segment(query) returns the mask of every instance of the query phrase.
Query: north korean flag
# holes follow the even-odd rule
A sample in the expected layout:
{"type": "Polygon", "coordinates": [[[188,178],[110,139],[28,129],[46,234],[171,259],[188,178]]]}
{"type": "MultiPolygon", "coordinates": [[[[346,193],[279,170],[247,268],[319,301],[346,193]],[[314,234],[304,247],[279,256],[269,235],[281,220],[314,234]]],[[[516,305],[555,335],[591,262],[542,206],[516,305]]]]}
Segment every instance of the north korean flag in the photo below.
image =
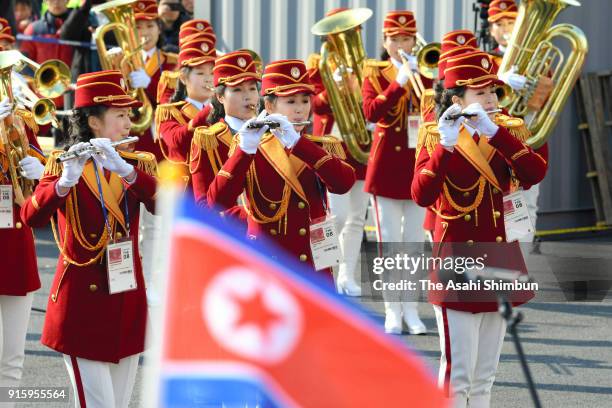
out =
{"type": "Polygon", "coordinates": [[[419,356],[398,340],[384,334],[383,329],[355,304],[338,296],[329,282],[283,254],[281,249],[261,240],[249,241],[238,228],[212,213],[206,213],[189,202],[182,202],[172,229],[170,266],[167,282],[160,372],[159,405],[166,407],[299,407],[442,407],[445,403],[432,375],[419,356]]]}

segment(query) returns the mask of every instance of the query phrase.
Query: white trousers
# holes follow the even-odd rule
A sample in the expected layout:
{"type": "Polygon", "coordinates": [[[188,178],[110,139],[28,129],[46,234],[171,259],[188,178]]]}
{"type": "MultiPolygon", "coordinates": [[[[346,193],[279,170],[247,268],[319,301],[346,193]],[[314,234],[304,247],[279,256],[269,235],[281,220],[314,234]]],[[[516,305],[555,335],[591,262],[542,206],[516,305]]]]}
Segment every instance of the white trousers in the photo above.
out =
{"type": "Polygon", "coordinates": [[[151,214],[145,207],[144,204],[141,204],[140,217],[139,246],[142,262],[143,272],[147,286],[147,288],[157,272],[156,268],[163,264],[163,261],[155,251],[155,243],[161,236],[161,225],[160,216],[151,214]]]}
{"type": "Polygon", "coordinates": [[[24,296],[14,296],[0,295],[0,386],[5,387],[15,387],[19,385],[23,372],[23,366],[25,355],[25,344],[32,302],[33,302],[33,291],[24,296]]]}
{"type": "MultiPolygon", "coordinates": [[[[529,190],[524,190],[523,192],[526,202],[528,211],[532,222],[535,229],[537,219],[538,201],[540,188],[539,184],[537,184],[532,186],[529,190]]],[[[535,231],[519,239],[519,242],[526,243],[532,243],[535,235],[535,231]]]]}
{"type": "Polygon", "coordinates": [[[72,385],[76,408],[128,408],[138,368],[139,354],[120,359],[119,364],[91,360],[65,355],[64,359],[72,385]]]}
{"type": "Polygon", "coordinates": [[[506,330],[506,322],[498,312],[474,313],[459,311],[434,305],[434,309],[439,333],[441,354],[438,384],[445,392],[448,397],[453,397],[453,408],[486,408],[490,407],[491,390],[494,382],[506,330]]]}
{"type": "MultiPolygon", "coordinates": [[[[422,227],[425,214],[425,208],[419,206],[412,200],[402,200],[394,199],[378,196],[373,196],[372,201],[375,217],[377,232],[377,239],[379,243],[420,243],[424,241],[424,231],[422,227]]],[[[385,307],[387,314],[391,311],[395,313],[400,313],[402,305],[399,301],[401,300],[403,304],[403,308],[409,308],[416,309],[418,303],[414,302],[409,302],[396,297],[407,294],[408,293],[386,292],[382,294],[385,299],[385,307]]],[[[395,274],[391,278],[395,280],[402,279],[409,279],[403,274],[395,274]]],[[[382,256],[386,255],[381,253],[382,256]]]]}
{"type": "Polygon", "coordinates": [[[343,258],[339,266],[338,276],[345,275],[349,277],[354,278],[359,257],[369,199],[369,194],[363,191],[364,185],[364,180],[357,180],[352,188],[345,194],[340,195],[328,193],[329,205],[331,214],[335,216],[336,226],[343,258]]]}

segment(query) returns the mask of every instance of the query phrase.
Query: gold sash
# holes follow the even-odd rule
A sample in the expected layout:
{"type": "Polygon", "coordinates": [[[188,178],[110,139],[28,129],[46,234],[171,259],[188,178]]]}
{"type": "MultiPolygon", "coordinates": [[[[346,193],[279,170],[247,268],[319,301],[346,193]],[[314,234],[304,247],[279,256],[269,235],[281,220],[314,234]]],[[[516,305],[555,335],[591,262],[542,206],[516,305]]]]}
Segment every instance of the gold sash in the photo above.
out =
{"type": "MultiPolygon", "coordinates": [[[[121,225],[126,230],[127,230],[123,212],[121,210],[120,203],[123,197],[123,184],[119,176],[115,173],[111,173],[110,180],[106,180],[103,169],[99,169],[100,183],[105,205],[108,211],[121,225]]],[[[95,163],[93,161],[89,161],[85,166],[83,172],[83,178],[91,192],[101,201],[94,168],[95,163]]]]}
{"type": "Polygon", "coordinates": [[[488,144],[486,137],[480,136],[479,142],[478,146],[467,129],[463,127],[459,135],[456,147],[459,153],[483,176],[493,185],[500,190],[502,190],[498,181],[488,161],[492,158],[495,151],[493,147],[488,144]]]}
{"type": "Polygon", "coordinates": [[[259,150],[265,158],[275,170],[289,185],[296,194],[301,197],[304,201],[308,200],[301,184],[298,179],[298,176],[306,165],[295,156],[287,154],[283,145],[273,134],[268,134],[263,137],[259,146],[259,150]]]}

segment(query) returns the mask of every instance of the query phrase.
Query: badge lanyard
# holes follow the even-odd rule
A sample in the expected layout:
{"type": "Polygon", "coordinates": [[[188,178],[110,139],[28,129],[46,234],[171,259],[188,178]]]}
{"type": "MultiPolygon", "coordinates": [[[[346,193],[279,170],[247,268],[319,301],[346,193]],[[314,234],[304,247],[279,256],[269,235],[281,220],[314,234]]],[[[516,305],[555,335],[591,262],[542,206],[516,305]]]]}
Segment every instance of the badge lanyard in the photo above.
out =
{"type": "MultiPolygon", "coordinates": [[[[108,231],[110,239],[114,242],[114,238],[111,230],[108,215],[108,211],[105,204],[102,189],[98,167],[94,161],[94,170],[96,177],[97,184],[100,197],[101,205],[106,227],[108,231]]],[[[129,212],[127,202],[127,196],[125,186],[123,186],[124,204],[125,215],[126,219],[127,234],[129,237],[130,231],[129,216],[129,212]]]]}

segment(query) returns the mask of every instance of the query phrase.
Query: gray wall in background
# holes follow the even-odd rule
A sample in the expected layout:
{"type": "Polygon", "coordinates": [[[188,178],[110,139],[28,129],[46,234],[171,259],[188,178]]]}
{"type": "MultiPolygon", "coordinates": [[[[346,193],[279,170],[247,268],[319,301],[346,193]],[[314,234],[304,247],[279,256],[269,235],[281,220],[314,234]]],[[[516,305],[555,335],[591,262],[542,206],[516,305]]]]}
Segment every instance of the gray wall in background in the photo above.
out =
{"type": "MultiPolygon", "coordinates": [[[[283,58],[306,58],[311,52],[318,52],[320,41],[310,34],[310,27],[324,15],[326,11],[336,7],[368,7],[374,11],[374,16],[364,25],[364,43],[369,56],[376,58],[380,52],[382,21],[387,10],[402,9],[412,10],[416,15],[418,29],[427,41],[439,41],[444,32],[461,28],[474,29],[474,15],[471,0],[264,0],[196,0],[196,16],[210,20],[219,39],[219,48],[225,51],[241,48],[250,48],[258,52],[265,62],[283,58]]],[[[585,177],[586,170],[583,147],[577,128],[578,123],[574,97],[572,94],[561,116],[550,143],[550,165],[547,177],[542,183],[539,203],[542,216],[538,219],[538,229],[546,229],[591,225],[595,222],[590,188],[585,177]]],[[[612,69],[612,54],[609,50],[611,38],[608,33],[612,8],[612,0],[582,0],[582,7],[566,9],[556,21],[572,23],[583,29],[589,40],[590,49],[584,72],[612,69]]]]}

